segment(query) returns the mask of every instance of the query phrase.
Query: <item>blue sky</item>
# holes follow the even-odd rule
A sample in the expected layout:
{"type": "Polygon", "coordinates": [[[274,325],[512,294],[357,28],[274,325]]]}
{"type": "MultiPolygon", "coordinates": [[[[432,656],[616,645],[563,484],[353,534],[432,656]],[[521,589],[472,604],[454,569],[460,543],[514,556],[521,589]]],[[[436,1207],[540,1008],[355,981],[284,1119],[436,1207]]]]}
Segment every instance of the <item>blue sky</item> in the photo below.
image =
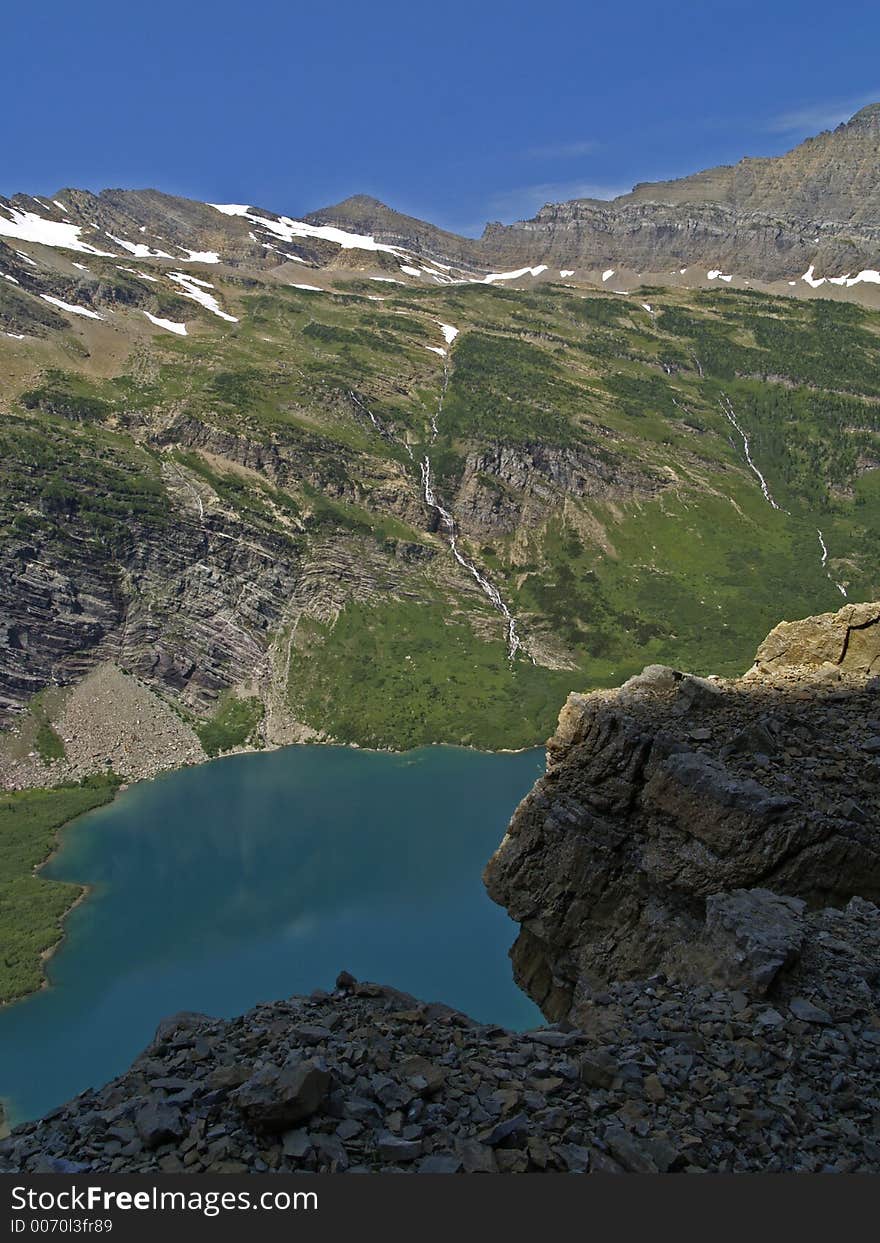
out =
{"type": "Polygon", "coordinates": [[[499,3],[495,0],[301,3],[297,0],[154,0],[142,5],[120,0],[47,0],[7,7],[0,25],[4,107],[1,192],[49,193],[67,184],[89,188],[150,186],[209,201],[244,201],[295,216],[360,191],[451,228],[476,234],[487,219],[509,220],[533,214],[542,203],[581,195],[614,196],[638,181],[675,176],[749,155],[774,155],[880,97],[880,6],[867,0],[740,0],[581,2],[499,3]]]}

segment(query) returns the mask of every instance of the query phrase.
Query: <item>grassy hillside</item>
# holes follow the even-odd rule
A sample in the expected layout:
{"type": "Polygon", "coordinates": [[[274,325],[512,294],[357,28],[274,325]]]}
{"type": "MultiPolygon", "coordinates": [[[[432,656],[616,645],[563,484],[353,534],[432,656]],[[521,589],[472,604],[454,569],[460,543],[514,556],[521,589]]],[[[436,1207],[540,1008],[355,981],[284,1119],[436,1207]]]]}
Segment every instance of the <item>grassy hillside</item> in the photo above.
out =
{"type": "Polygon", "coordinates": [[[40,986],[43,978],[41,958],[61,937],[60,921],[82,892],[79,886],[47,880],[34,875],[34,869],[48,857],[53,848],[58,828],[74,817],[112,800],[119,782],[112,778],[92,778],[79,785],[46,790],[36,789],[0,796],[0,976],[0,1002],[6,1002],[25,995],[40,986]]]}
{"type": "Polygon", "coordinates": [[[518,289],[471,285],[406,288],[354,279],[320,294],[259,280],[226,281],[211,276],[240,321],[232,325],[190,306],[195,322],[188,337],[140,336],[109,375],[67,335],[32,344],[5,394],[0,529],[49,560],[67,557],[75,578],[85,550],[98,561],[121,616],[131,592],[149,593],[157,649],[175,642],[175,668],[209,666],[215,708],[176,682],[160,686],[205,719],[201,737],[212,753],[258,736],[263,718],[260,662],[245,670],[205,630],[237,627],[282,667],[288,709],[296,718],[341,740],[382,746],[448,741],[495,747],[528,745],[546,736],[566,690],[618,680],[651,660],[722,673],[742,671],[765,632],[781,618],[835,609],[844,601],[880,593],[880,316],[847,303],[791,300],[746,292],[643,289],[626,298],[546,285],[518,289]],[[517,620],[526,648],[511,664],[505,655],[505,623],[469,570],[455,560],[422,490],[420,462],[427,452],[437,493],[456,517],[459,552],[495,586],[517,620]],[[220,576],[229,607],[199,606],[188,569],[166,593],[150,577],[170,572],[152,551],[187,531],[192,544],[176,558],[220,576]],[[270,605],[249,606],[247,589],[218,558],[221,538],[283,568],[270,605]],[[743,432],[774,503],[770,504],[744,454],[743,432]],[[445,359],[440,323],[460,332],[445,359]],[[819,529],[829,552],[823,565],[819,529]]]}

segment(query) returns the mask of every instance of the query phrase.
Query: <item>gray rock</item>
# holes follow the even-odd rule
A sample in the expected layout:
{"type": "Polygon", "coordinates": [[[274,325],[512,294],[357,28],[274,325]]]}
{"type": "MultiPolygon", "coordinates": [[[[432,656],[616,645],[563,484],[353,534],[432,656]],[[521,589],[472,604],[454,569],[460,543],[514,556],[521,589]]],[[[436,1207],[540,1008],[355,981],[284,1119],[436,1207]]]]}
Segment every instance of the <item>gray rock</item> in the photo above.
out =
{"type": "Polygon", "coordinates": [[[582,1146],[574,1144],[562,1144],[557,1147],[556,1152],[563,1162],[567,1171],[571,1173],[584,1173],[588,1172],[591,1162],[590,1150],[582,1146]]]}
{"type": "Polygon", "coordinates": [[[463,1168],[466,1173],[498,1173],[498,1166],[494,1150],[474,1139],[465,1139],[457,1143],[456,1150],[462,1161],[463,1168]]]}
{"type": "Polygon", "coordinates": [[[803,913],[806,905],[802,900],[778,895],[763,888],[710,895],[706,901],[706,937],[714,957],[716,974],[730,987],[745,989],[757,995],[764,995],[781,970],[792,966],[801,951],[804,936],[803,913]]]}
{"type": "Polygon", "coordinates": [[[722,691],[716,683],[705,678],[691,675],[684,675],[680,684],[674,710],[684,713],[712,707],[719,701],[722,691]]]}
{"type": "Polygon", "coordinates": [[[606,1050],[596,1049],[584,1055],[579,1061],[578,1070],[580,1081],[584,1086],[601,1089],[610,1087],[619,1070],[619,1065],[615,1057],[606,1050]]]}
{"type": "Polygon", "coordinates": [[[264,1067],[249,1078],[235,1094],[236,1105],[249,1126],[261,1131],[283,1131],[313,1116],[325,1102],[330,1088],[330,1075],[326,1067],[314,1060],[289,1063],[283,1069],[272,1065],[264,1067]]]}
{"type": "Polygon", "coordinates": [[[186,1131],[186,1125],[180,1109],[158,1098],[150,1098],[140,1105],[134,1116],[134,1125],[145,1147],[149,1149],[155,1148],[167,1142],[176,1141],[182,1138],[186,1131]]]}
{"type": "Polygon", "coordinates": [[[328,1028],[315,1025],[298,1025],[293,1030],[291,1034],[293,1040],[297,1043],[308,1046],[313,1046],[324,1042],[333,1035],[328,1028]]]}
{"type": "Polygon", "coordinates": [[[566,1049],[578,1043],[581,1038],[579,1032],[567,1032],[545,1029],[537,1029],[525,1033],[526,1038],[546,1047],[556,1049],[566,1049]]]}
{"type": "Polygon", "coordinates": [[[210,1016],[197,1012],[181,1011],[160,1021],[154,1036],[154,1043],[160,1043],[172,1036],[192,1029],[206,1023],[215,1022],[210,1016]]]}
{"type": "Polygon", "coordinates": [[[312,1149],[312,1138],[306,1130],[299,1129],[285,1132],[282,1136],[282,1150],[285,1155],[300,1159],[306,1156],[312,1149]]]}
{"type": "Polygon", "coordinates": [[[604,1139],[612,1156],[629,1172],[638,1173],[658,1173],[658,1167],[647,1145],[619,1126],[613,1126],[606,1129],[604,1139]]]}
{"type": "Polygon", "coordinates": [[[830,1015],[824,1010],[816,1006],[804,997],[793,997],[789,1003],[789,1009],[796,1018],[802,1021],[819,1025],[831,1025],[833,1021],[830,1015]]]}
{"type": "Polygon", "coordinates": [[[425,1174],[457,1174],[462,1168],[462,1156],[451,1153],[434,1153],[421,1160],[417,1172],[425,1174]]]}
{"type": "Polygon", "coordinates": [[[389,1132],[383,1132],[378,1139],[378,1152],[381,1159],[393,1163],[407,1163],[415,1160],[421,1156],[423,1151],[423,1146],[420,1141],[404,1139],[389,1132]]]}
{"type": "Polygon", "coordinates": [[[480,1141],[493,1148],[505,1144],[512,1145],[524,1142],[528,1132],[528,1118],[523,1114],[519,1114],[498,1123],[488,1131],[479,1136],[480,1141]]]}

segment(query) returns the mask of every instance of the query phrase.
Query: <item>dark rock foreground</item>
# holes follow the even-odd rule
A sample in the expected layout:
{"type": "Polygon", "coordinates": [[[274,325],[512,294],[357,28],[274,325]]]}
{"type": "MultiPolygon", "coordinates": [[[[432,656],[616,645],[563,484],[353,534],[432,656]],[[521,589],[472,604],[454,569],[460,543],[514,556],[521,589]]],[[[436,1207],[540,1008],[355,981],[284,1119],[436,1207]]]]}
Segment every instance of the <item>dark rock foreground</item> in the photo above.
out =
{"type": "Polygon", "coordinates": [[[519,1034],[480,1024],[442,1005],[428,1005],[392,989],[340,977],[338,990],[264,1005],[228,1022],[186,1013],[163,1022],[153,1042],[127,1073],[98,1091],[88,1091],[40,1121],[19,1127],[0,1147],[0,1170],[39,1172],[537,1172],[880,1172],[880,910],[855,898],[844,909],[806,914],[793,902],[794,943],[786,947],[791,963],[777,978],[772,997],[751,999],[745,991],[673,984],[662,977],[610,985],[582,1011],[582,1031],[563,1024],[519,1034]]]}

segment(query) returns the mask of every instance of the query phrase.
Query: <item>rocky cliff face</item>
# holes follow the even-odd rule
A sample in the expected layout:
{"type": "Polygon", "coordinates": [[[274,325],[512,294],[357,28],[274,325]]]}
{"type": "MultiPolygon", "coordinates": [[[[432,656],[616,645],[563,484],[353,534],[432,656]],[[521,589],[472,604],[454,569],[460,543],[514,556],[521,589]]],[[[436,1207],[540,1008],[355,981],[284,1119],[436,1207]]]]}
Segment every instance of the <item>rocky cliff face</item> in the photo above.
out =
{"type": "Polygon", "coordinates": [[[777,213],[802,219],[832,220],[870,226],[880,226],[880,164],[876,158],[880,149],[880,103],[861,108],[848,122],[809,138],[781,157],[745,158],[733,166],[722,166],[673,181],[639,184],[623,201],[682,203],[720,203],[739,211],[777,213]]]}
{"type": "Polygon", "coordinates": [[[639,184],[632,193],[608,203],[585,199],[545,206],[533,219],[508,226],[489,225],[482,239],[483,250],[500,262],[528,252],[533,261],[572,267],[617,265],[640,271],[658,272],[694,263],[769,280],[797,279],[812,262],[818,271],[836,275],[876,266],[880,247],[880,105],[871,105],[832,132],[821,133],[779,158],[743,159],[739,164],[707,170],[675,181],[639,184]]]}
{"type": "Polygon", "coordinates": [[[533,219],[507,226],[495,223],[488,225],[481,242],[499,266],[511,266],[526,253],[551,266],[603,268],[621,266],[640,272],[658,273],[693,265],[771,281],[799,279],[812,263],[819,272],[837,275],[876,266],[880,249],[880,226],[795,217],[786,212],[743,211],[723,203],[674,203],[621,199],[610,203],[582,200],[546,205],[533,219]]]}
{"type": "Polygon", "coordinates": [[[579,1021],[608,981],[665,972],[679,979],[709,979],[761,994],[798,954],[805,907],[840,906],[854,896],[880,898],[880,679],[880,604],[867,604],[776,628],[761,647],[754,668],[737,682],[692,677],[654,665],[616,691],[570,696],[548,747],[548,771],[521,805],[484,876],[490,893],[522,927],[512,954],[516,978],[551,1018],[579,1021]]]}

